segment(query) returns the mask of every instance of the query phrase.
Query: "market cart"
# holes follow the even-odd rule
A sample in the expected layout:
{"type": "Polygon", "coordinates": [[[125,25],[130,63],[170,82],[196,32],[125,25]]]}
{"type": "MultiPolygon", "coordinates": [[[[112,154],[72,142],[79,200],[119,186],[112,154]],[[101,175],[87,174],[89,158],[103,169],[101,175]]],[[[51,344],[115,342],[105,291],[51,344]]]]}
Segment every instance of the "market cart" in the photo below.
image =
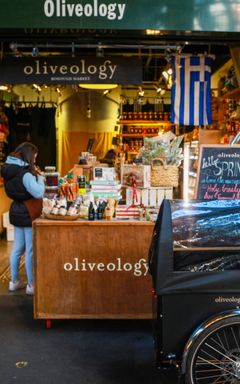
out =
{"type": "Polygon", "coordinates": [[[173,364],[180,367],[180,382],[190,384],[205,384],[240,383],[240,270],[240,200],[210,201],[191,201],[187,203],[180,201],[169,202],[165,199],[162,205],[154,229],[149,254],[149,264],[154,286],[154,336],[157,362],[159,366],[173,364]]]}

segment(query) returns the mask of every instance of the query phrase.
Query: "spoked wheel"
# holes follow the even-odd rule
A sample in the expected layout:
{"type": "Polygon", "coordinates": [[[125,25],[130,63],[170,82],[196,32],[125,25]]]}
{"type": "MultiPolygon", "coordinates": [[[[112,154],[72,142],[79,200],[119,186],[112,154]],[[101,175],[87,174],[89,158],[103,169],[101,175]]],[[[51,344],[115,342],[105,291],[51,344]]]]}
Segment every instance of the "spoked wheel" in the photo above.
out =
{"type": "Polygon", "coordinates": [[[234,316],[234,317],[223,319],[206,328],[194,342],[189,353],[186,369],[186,380],[187,384],[240,384],[240,316],[234,316]]]}

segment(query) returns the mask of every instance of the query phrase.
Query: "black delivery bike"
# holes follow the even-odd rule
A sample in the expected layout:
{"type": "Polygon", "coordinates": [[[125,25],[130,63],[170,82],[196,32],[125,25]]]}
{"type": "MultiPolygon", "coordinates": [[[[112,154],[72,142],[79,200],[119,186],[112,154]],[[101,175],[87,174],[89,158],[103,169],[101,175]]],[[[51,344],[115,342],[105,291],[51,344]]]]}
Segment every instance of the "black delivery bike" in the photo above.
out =
{"type": "Polygon", "coordinates": [[[164,200],[160,208],[157,220],[154,229],[149,254],[149,266],[153,281],[154,293],[154,339],[158,366],[173,364],[179,367],[180,376],[179,382],[190,384],[240,384],[240,200],[206,201],[193,201],[185,202],[178,200],[171,202],[164,200]]]}

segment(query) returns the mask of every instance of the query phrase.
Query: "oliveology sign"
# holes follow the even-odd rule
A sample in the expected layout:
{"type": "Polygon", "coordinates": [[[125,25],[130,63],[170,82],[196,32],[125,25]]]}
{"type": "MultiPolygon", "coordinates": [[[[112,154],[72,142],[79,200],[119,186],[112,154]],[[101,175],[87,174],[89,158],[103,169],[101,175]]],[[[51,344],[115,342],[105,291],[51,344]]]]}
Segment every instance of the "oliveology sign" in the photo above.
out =
{"type": "Polygon", "coordinates": [[[66,0],[46,0],[44,3],[44,12],[45,16],[50,18],[54,16],[63,18],[68,17],[96,17],[105,18],[109,20],[123,20],[124,14],[126,7],[126,3],[115,3],[117,2],[107,4],[106,2],[102,2],[97,0],[93,0],[92,2],[83,3],[85,2],[80,3],[66,2],[66,0]]]}
{"type": "Polygon", "coordinates": [[[136,58],[120,58],[110,57],[98,58],[91,56],[87,57],[74,57],[76,58],[65,57],[31,58],[33,57],[23,58],[13,58],[0,61],[0,84],[4,84],[8,83],[15,84],[30,84],[34,83],[43,84],[87,84],[91,83],[100,84],[107,84],[111,83],[118,84],[130,84],[137,85],[142,83],[142,64],[140,59],[136,58]]]}
{"type": "Polygon", "coordinates": [[[92,29],[139,30],[150,29],[170,31],[173,30],[179,31],[234,32],[240,32],[240,21],[239,10],[240,0],[223,0],[219,1],[213,0],[187,0],[183,1],[175,0],[62,0],[1,0],[0,24],[0,28],[9,29],[25,28],[38,29],[44,28],[55,29],[92,29]]]}

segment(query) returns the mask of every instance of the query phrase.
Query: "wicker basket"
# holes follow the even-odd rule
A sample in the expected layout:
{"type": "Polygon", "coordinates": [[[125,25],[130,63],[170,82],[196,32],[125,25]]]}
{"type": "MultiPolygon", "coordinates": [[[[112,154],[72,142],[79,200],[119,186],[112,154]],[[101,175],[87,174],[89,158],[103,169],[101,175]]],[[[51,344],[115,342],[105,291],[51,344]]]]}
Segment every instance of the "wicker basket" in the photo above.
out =
{"type": "Polygon", "coordinates": [[[152,160],[151,167],[151,186],[156,187],[176,187],[178,186],[179,174],[179,170],[177,166],[175,165],[167,165],[165,161],[161,158],[157,158],[152,160]],[[161,162],[161,164],[156,164],[156,162],[161,162]]]}

